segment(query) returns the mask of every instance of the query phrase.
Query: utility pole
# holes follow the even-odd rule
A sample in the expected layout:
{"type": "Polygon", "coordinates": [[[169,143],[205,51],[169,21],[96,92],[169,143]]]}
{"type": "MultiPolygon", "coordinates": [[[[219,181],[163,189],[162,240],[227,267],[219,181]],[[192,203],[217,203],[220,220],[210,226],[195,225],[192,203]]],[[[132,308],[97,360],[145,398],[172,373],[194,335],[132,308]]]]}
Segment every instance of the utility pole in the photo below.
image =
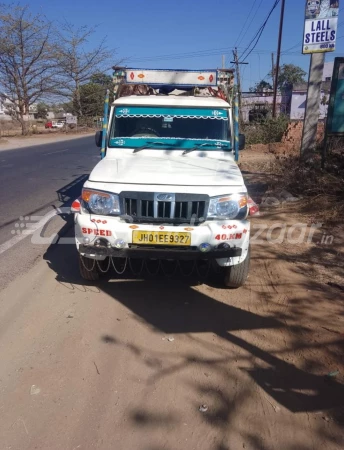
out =
{"type": "Polygon", "coordinates": [[[322,79],[325,56],[324,53],[312,53],[311,56],[309,74],[307,95],[306,102],[302,137],[301,148],[301,158],[307,150],[314,150],[316,144],[317,128],[319,116],[319,109],[321,90],[322,79]]]}
{"type": "Polygon", "coordinates": [[[222,69],[225,69],[225,55],[222,55],[222,69]]]}
{"type": "Polygon", "coordinates": [[[272,83],[273,91],[274,93],[275,79],[275,71],[274,58],[274,54],[272,51],[271,55],[272,63],[272,72],[271,70],[272,78],[272,83]]]}
{"type": "Polygon", "coordinates": [[[284,16],[285,4],[285,0],[282,0],[281,3],[280,24],[279,27],[278,48],[277,50],[276,65],[275,71],[274,86],[273,103],[272,116],[276,118],[276,106],[277,94],[278,82],[279,70],[280,62],[281,46],[282,40],[283,26],[284,16]]]}
{"type": "Polygon", "coordinates": [[[249,64],[246,62],[239,62],[238,57],[237,49],[236,46],[234,51],[233,49],[233,53],[234,61],[231,61],[232,64],[235,64],[236,68],[237,79],[238,93],[239,113],[240,121],[241,125],[243,123],[242,108],[242,95],[241,84],[240,69],[240,65],[243,64],[249,64]]]}

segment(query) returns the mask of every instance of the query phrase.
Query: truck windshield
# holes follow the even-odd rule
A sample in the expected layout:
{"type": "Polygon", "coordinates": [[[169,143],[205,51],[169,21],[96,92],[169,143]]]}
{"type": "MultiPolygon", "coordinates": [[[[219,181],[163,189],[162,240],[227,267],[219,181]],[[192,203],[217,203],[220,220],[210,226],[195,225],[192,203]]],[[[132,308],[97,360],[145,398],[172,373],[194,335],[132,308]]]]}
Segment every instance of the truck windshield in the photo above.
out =
{"type": "MultiPolygon", "coordinates": [[[[127,147],[136,148],[156,142],[165,143],[169,150],[178,149],[189,149],[197,145],[202,145],[208,149],[231,149],[230,140],[230,131],[228,113],[227,109],[201,108],[188,108],[121,106],[115,109],[110,132],[109,147],[127,147]]],[[[155,146],[150,144],[150,148],[163,149],[163,145],[155,146]]]]}

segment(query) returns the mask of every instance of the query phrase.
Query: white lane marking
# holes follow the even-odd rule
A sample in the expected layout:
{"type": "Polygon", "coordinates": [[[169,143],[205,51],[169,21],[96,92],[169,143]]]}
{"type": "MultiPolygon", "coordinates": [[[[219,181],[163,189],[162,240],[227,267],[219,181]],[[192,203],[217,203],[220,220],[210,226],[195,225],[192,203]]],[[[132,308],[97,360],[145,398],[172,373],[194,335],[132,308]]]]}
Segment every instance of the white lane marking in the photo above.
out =
{"type": "Polygon", "coordinates": [[[53,217],[59,214],[60,212],[59,208],[56,210],[51,211],[44,216],[31,216],[31,220],[38,221],[35,223],[28,223],[26,226],[27,229],[21,230],[21,234],[18,234],[4,243],[0,245],[0,255],[8,250],[25,238],[30,235],[34,234],[35,231],[42,227],[53,217]]]}
{"type": "Polygon", "coordinates": [[[3,159],[1,160],[0,161],[0,168],[10,168],[14,166],[14,164],[2,164],[7,162],[5,161],[7,160],[3,159]]]}
{"type": "Polygon", "coordinates": [[[70,150],[68,149],[63,149],[65,150],[60,150],[52,152],[44,153],[43,156],[50,155],[52,154],[66,152],[70,150]]]}
{"type": "Polygon", "coordinates": [[[1,245],[0,246],[0,255],[5,252],[11,248],[23,239],[27,237],[27,235],[18,235],[16,236],[15,236],[8,241],[1,245]]]}

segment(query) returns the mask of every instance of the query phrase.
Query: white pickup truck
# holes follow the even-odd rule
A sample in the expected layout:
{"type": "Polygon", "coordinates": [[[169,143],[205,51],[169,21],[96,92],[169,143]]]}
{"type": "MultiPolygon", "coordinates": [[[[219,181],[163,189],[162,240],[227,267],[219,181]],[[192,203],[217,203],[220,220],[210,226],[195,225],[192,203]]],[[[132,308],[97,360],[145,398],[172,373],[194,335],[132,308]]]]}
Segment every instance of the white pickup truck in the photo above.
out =
{"type": "MultiPolygon", "coordinates": [[[[156,95],[128,95],[117,98],[111,106],[106,136],[105,157],[95,166],[83,188],[79,210],[75,216],[76,245],[80,256],[80,273],[85,279],[96,280],[101,272],[99,262],[113,258],[160,260],[211,260],[223,273],[225,286],[235,288],[243,285],[248,275],[250,256],[250,230],[248,196],[242,175],[234,159],[232,108],[227,101],[216,96],[184,95],[156,95]]],[[[96,144],[101,147],[102,131],[96,134],[96,144]]],[[[241,135],[241,147],[245,144],[241,135]]]]}

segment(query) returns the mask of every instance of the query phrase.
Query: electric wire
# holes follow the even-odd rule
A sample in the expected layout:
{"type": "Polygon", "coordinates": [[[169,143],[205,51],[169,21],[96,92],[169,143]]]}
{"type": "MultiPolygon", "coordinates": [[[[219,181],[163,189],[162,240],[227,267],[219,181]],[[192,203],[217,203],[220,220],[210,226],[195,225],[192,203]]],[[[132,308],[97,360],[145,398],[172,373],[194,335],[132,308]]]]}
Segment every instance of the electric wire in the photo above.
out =
{"type": "MultiPolygon", "coordinates": [[[[254,8],[254,7],[258,0],[254,0],[254,1],[250,10],[247,16],[243,26],[240,31],[239,35],[234,44],[234,48],[238,42],[238,45],[240,45],[240,43],[244,37],[246,33],[245,32],[241,40],[239,41],[240,38],[245,29],[247,23],[254,8]]],[[[249,30],[249,26],[250,26],[249,24],[248,28],[249,30]]],[[[247,33],[247,30],[246,31],[247,33]]]]}
{"type": "Polygon", "coordinates": [[[250,55],[253,51],[257,45],[268,22],[273,12],[280,2],[280,0],[275,0],[275,1],[268,14],[265,20],[255,35],[250,42],[246,49],[243,53],[240,58],[239,57],[240,62],[244,62],[250,55]],[[250,48],[253,43],[253,46],[250,50],[250,48]],[[244,54],[247,53],[246,55],[244,54]]]}

